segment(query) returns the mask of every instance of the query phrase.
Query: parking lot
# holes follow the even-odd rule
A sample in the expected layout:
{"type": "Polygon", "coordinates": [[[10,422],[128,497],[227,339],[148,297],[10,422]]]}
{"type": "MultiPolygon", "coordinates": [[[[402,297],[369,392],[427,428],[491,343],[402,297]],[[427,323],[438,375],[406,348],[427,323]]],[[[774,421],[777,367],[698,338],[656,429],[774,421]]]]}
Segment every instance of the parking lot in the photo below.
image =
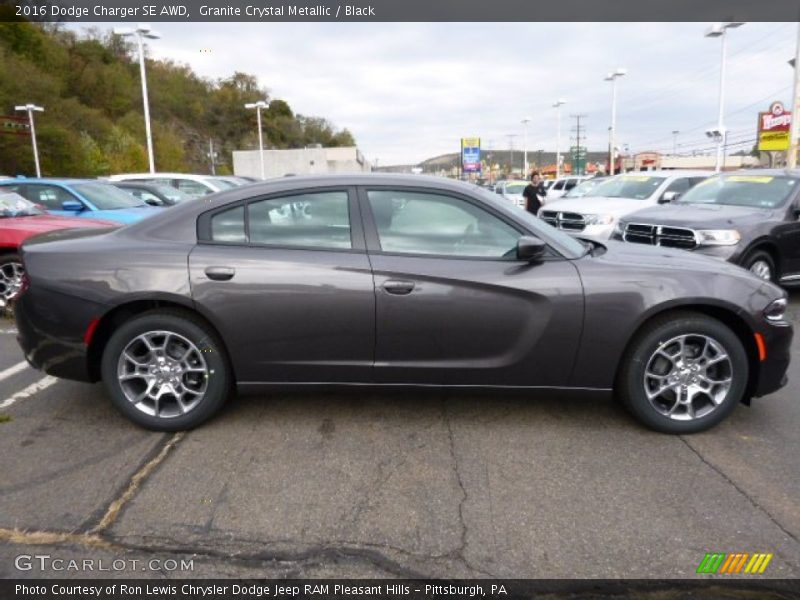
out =
{"type": "MultiPolygon", "coordinates": [[[[692,576],[706,552],[774,552],[765,577],[800,577],[800,359],[791,364],[790,384],[777,394],[740,408],[718,428],[700,435],[674,437],[647,432],[609,399],[494,397],[453,392],[424,394],[293,394],[235,399],[218,417],[200,429],[183,434],[157,434],[137,428],[112,410],[102,387],[55,380],[22,365],[12,321],[0,324],[0,452],[3,466],[0,481],[0,574],[4,577],[85,577],[98,573],[40,568],[18,571],[14,558],[21,554],[45,554],[66,559],[130,559],[127,567],[103,576],[206,577],[450,577],[639,578],[692,576]],[[141,567],[152,559],[193,559],[193,570],[141,567]]],[[[791,307],[794,322],[800,325],[800,293],[794,291],[791,307]]],[[[794,354],[800,357],[800,340],[794,339],[794,354]]]]}

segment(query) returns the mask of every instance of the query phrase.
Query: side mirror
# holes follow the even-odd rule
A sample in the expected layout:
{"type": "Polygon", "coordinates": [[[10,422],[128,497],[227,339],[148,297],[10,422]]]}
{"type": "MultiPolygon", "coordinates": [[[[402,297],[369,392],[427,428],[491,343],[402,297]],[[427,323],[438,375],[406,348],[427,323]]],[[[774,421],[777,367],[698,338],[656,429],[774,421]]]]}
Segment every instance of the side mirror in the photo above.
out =
{"type": "Polygon", "coordinates": [[[67,200],[62,203],[62,210],[66,211],[77,212],[83,211],[84,207],[82,203],[74,200],[67,200]]]}
{"type": "Polygon", "coordinates": [[[519,238],[517,245],[517,258],[521,260],[532,262],[541,258],[545,253],[547,249],[547,245],[541,239],[531,236],[523,236],[519,238]]]}
{"type": "Polygon", "coordinates": [[[676,200],[680,196],[680,192],[674,191],[666,191],[661,197],[657,203],[662,204],[670,203],[676,200]]]}
{"type": "Polygon", "coordinates": [[[151,206],[157,206],[155,207],[161,206],[164,204],[159,200],[153,197],[150,197],[145,200],[145,203],[151,206]]]}

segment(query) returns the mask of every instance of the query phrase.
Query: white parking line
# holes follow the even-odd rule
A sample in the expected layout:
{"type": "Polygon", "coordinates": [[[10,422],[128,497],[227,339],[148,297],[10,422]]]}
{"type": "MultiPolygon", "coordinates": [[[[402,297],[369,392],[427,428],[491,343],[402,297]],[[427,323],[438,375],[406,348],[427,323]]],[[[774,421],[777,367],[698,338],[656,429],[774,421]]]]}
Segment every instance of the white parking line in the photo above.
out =
{"type": "Polygon", "coordinates": [[[0,410],[7,408],[18,401],[26,399],[56,383],[58,379],[51,376],[47,376],[0,402],[0,410]]]}
{"type": "Polygon", "coordinates": [[[26,361],[22,361],[0,372],[0,381],[8,378],[25,369],[28,365],[26,361]]]}
{"type": "Polygon", "coordinates": [[[0,328],[0,334],[8,334],[13,335],[18,333],[18,329],[11,327],[13,328],[0,328]]]}

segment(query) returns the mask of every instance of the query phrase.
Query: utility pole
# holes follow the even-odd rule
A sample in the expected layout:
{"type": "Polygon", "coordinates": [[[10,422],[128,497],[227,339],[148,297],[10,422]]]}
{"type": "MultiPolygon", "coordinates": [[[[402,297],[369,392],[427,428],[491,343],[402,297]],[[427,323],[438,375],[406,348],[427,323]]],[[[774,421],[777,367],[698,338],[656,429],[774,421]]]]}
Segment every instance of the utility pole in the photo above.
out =
{"type": "Polygon", "coordinates": [[[797,167],[798,144],[798,137],[800,133],[800,28],[800,22],[798,24],[796,47],[796,54],[793,66],[794,70],[792,94],[792,103],[790,109],[792,111],[790,131],[790,146],[787,158],[787,168],[793,169],[797,167]]]}
{"type": "Polygon", "coordinates": [[[572,175],[583,175],[584,166],[581,160],[581,134],[585,129],[585,125],[582,129],[581,120],[586,118],[586,114],[576,114],[569,117],[576,119],[576,126],[571,130],[575,133],[576,149],[573,159],[573,163],[572,175]]]}
{"type": "Polygon", "coordinates": [[[514,138],[519,136],[516,134],[507,134],[509,141],[509,174],[510,176],[513,172],[514,165],[513,158],[514,147],[513,142],[514,138]]]}
{"type": "Polygon", "coordinates": [[[41,179],[41,172],[37,142],[34,119],[33,112],[43,112],[44,108],[31,103],[28,104],[16,106],[15,111],[26,112],[28,117],[29,126],[32,142],[32,146],[35,164],[36,177],[41,179]]]}
{"type": "Polygon", "coordinates": [[[677,141],[679,133],[680,133],[679,130],[674,130],[672,131],[673,137],[673,155],[677,155],[677,145],[678,147],[677,141]]]}
{"type": "Polygon", "coordinates": [[[209,149],[208,156],[210,160],[211,172],[212,176],[216,176],[215,167],[215,161],[217,154],[214,149],[213,137],[209,141],[209,149]]]}

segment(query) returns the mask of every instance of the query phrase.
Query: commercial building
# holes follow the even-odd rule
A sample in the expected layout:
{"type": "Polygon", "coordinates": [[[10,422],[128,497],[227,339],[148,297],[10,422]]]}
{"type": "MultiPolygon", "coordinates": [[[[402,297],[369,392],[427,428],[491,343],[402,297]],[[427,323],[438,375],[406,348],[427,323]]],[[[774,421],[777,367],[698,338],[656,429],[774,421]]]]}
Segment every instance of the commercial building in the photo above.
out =
{"type": "MultiPolygon", "coordinates": [[[[329,147],[313,146],[300,149],[264,150],[264,178],[274,178],[292,174],[296,175],[365,172],[369,172],[373,169],[357,147],[329,147]]],[[[261,178],[261,159],[259,150],[233,151],[234,175],[261,178]]]]}

